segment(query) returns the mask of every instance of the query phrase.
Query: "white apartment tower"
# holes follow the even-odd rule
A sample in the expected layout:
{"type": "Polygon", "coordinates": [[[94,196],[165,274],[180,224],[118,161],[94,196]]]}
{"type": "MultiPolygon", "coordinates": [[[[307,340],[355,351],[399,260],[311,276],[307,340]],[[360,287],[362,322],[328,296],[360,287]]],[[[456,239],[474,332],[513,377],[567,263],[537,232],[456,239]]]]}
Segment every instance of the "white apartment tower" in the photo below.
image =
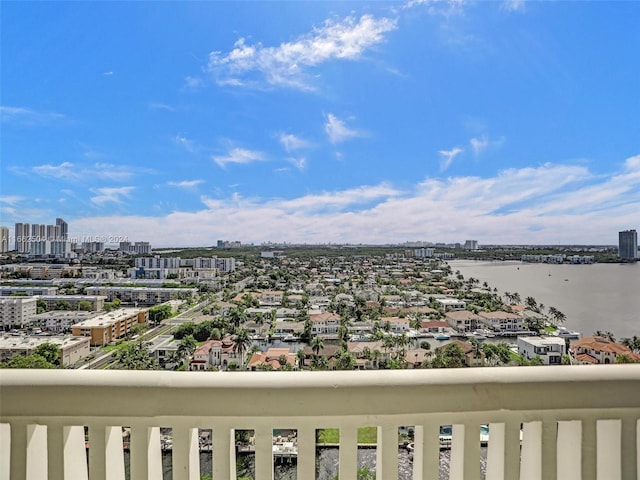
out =
{"type": "Polygon", "coordinates": [[[0,229],[0,253],[5,253],[9,251],[9,230],[7,227],[1,226],[0,229]]]}

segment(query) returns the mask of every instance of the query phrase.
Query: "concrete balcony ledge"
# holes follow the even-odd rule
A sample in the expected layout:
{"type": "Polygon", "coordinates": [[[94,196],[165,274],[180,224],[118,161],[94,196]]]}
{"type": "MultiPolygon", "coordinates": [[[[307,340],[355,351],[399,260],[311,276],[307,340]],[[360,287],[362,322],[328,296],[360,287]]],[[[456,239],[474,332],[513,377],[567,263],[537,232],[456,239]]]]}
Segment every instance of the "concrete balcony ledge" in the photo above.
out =
{"type": "Polygon", "coordinates": [[[198,372],[39,370],[0,370],[0,480],[53,479],[122,480],[122,426],[131,428],[131,479],[157,479],[160,452],[159,427],[173,428],[173,479],[198,480],[197,443],[199,429],[213,431],[213,478],[235,478],[234,429],[254,430],[256,480],[273,478],[272,429],[292,429],[297,431],[298,479],[315,479],[315,429],[340,427],[340,478],[354,478],[357,467],[357,427],[378,426],[377,478],[398,479],[398,426],[415,426],[414,479],[437,478],[439,455],[439,426],[453,425],[450,480],[479,480],[480,425],[489,425],[486,478],[508,480],[639,479],[640,365],[586,366],[531,367],[346,372],[198,372]],[[89,461],[87,466],[84,440],[85,426],[89,433],[89,461]]]}

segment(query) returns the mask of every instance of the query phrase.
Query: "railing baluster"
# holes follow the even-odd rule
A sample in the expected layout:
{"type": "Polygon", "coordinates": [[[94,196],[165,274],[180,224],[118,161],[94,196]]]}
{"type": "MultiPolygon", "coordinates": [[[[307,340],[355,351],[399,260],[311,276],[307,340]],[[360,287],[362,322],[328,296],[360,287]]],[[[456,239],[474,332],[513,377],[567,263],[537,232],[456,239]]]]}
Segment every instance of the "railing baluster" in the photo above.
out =
{"type": "Polygon", "coordinates": [[[541,468],[542,454],[542,422],[538,421],[528,422],[523,424],[523,438],[521,454],[521,461],[520,480],[543,480],[541,468]]]}
{"type": "Polygon", "coordinates": [[[600,420],[596,422],[597,462],[597,479],[617,480],[621,479],[621,420],[600,420]]]}
{"type": "Polygon", "coordinates": [[[173,428],[173,444],[172,448],[173,472],[173,480],[197,480],[200,478],[199,469],[199,458],[198,429],[180,425],[173,428]]]}
{"type": "Polygon", "coordinates": [[[106,433],[104,425],[89,425],[89,480],[106,480],[106,433]]]}
{"type": "Polygon", "coordinates": [[[10,425],[10,480],[25,480],[27,473],[27,424],[20,422],[12,422],[10,425]]]}
{"type": "Polygon", "coordinates": [[[27,480],[39,480],[47,478],[47,460],[46,456],[47,452],[47,427],[43,425],[27,425],[27,467],[26,476],[27,480]]]}
{"type": "Polygon", "coordinates": [[[464,425],[464,480],[480,480],[480,425],[476,422],[466,422],[464,425]]]}
{"type": "Polygon", "coordinates": [[[450,455],[450,480],[464,480],[464,468],[465,446],[465,426],[462,424],[454,424],[452,427],[452,439],[450,455]]]}
{"type": "Polygon", "coordinates": [[[490,423],[489,428],[490,436],[487,451],[487,463],[486,476],[487,480],[505,480],[505,463],[506,458],[505,445],[505,423],[490,423]]]}
{"type": "Polygon", "coordinates": [[[345,479],[355,479],[357,475],[357,427],[351,425],[340,427],[339,463],[339,477],[345,479]]]}
{"type": "Polygon", "coordinates": [[[542,478],[545,480],[557,480],[557,474],[558,426],[556,419],[546,417],[542,422],[541,447],[541,464],[542,478]]]}
{"type": "Polygon", "coordinates": [[[107,480],[125,480],[124,456],[122,426],[107,426],[105,432],[106,436],[105,455],[106,464],[105,469],[107,480]]]}
{"type": "Polygon", "coordinates": [[[624,416],[622,419],[621,444],[621,472],[622,480],[635,480],[640,479],[640,422],[636,416],[624,416]]]}
{"type": "Polygon", "coordinates": [[[59,424],[50,424],[46,426],[47,434],[47,444],[46,448],[47,456],[47,462],[48,479],[65,479],[64,464],[64,449],[63,426],[59,424]]]}
{"type": "Polygon", "coordinates": [[[273,433],[273,429],[270,427],[260,426],[255,429],[255,480],[273,480],[273,433]]]}
{"type": "Polygon", "coordinates": [[[10,448],[11,440],[11,426],[7,423],[0,423],[0,480],[10,480],[10,468],[11,452],[10,448]]]}
{"type": "Polygon", "coordinates": [[[227,480],[236,478],[235,457],[235,433],[233,429],[227,425],[220,425],[213,428],[213,476],[214,480],[227,480]]]}
{"type": "Polygon", "coordinates": [[[504,480],[514,479],[518,479],[520,476],[521,458],[521,422],[517,419],[510,418],[505,423],[505,431],[504,440],[505,444],[504,475],[504,480]]]}
{"type": "Polygon", "coordinates": [[[440,449],[439,436],[440,424],[433,421],[429,421],[422,425],[416,425],[414,432],[414,445],[413,474],[415,480],[438,480],[439,476],[439,457],[440,449]]]}
{"type": "Polygon", "coordinates": [[[376,468],[377,474],[377,478],[390,479],[398,479],[398,425],[385,423],[377,428],[377,448],[376,452],[377,462],[376,468]]]}
{"type": "Polygon", "coordinates": [[[315,427],[306,425],[297,429],[297,478],[301,480],[315,480],[315,454],[316,448],[315,431],[315,427]]]}
{"type": "MultiPolygon", "coordinates": [[[[596,420],[592,418],[587,418],[582,420],[582,449],[581,464],[582,480],[596,480],[597,447],[596,430],[596,420]]],[[[608,477],[601,477],[600,480],[604,480],[608,477]]]]}
{"type": "Polygon", "coordinates": [[[88,480],[88,475],[85,443],[84,430],[84,426],[65,426],[63,431],[64,441],[64,478],[70,480],[88,480]]]}
{"type": "Polygon", "coordinates": [[[580,480],[582,476],[581,473],[581,430],[582,426],[581,421],[577,420],[571,421],[562,421],[558,422],[557,437],[557,478],[564,480],[580,480]]]}

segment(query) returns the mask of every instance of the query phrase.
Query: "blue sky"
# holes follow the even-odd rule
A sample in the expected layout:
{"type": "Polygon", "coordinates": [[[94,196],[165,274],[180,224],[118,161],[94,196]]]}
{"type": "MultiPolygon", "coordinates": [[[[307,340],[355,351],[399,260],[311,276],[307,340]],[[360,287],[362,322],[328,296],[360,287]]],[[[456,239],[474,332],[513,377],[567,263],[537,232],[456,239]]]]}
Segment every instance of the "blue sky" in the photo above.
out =
{"type": "Polygon", "coordinates": [[[217,240],[361,243],[424,241],[499,243],[561,243],[616,244],[618,230],[640,227],[640,2],[448,2],[415,0],[406,2],[1,2],[1,224],[12,227],[14,222],[53,223],[58,216],[69,222],[71,235],[144,239],[159,247],[212,245],[217,240]]]}

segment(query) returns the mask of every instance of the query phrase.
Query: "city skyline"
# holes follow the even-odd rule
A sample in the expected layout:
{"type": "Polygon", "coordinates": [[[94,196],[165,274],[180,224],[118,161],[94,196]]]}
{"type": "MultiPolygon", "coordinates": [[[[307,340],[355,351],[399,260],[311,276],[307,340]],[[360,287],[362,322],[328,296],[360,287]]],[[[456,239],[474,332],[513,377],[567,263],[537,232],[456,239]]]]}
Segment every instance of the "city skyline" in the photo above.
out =
{"type": "Polygon", "coordinates": [[[2,115],[0,222],[12,231],[15,222],[46,224],[50,218],[65,217],[70,235],[107,238],[126,234],[131,241],[150,240],[154,246],[212,246],[218,239],[304,243],[400,243],[414,239],[454,243],[476,238],[479,244],[617,244],[617,232],[637,227],[640,198],[640,151],[638,121],[640,63],[634,60],[640,40],[638,3],[438,2],[416,0],[407,2],[123,3],[60,3],[2,2],[2,115]]]}

